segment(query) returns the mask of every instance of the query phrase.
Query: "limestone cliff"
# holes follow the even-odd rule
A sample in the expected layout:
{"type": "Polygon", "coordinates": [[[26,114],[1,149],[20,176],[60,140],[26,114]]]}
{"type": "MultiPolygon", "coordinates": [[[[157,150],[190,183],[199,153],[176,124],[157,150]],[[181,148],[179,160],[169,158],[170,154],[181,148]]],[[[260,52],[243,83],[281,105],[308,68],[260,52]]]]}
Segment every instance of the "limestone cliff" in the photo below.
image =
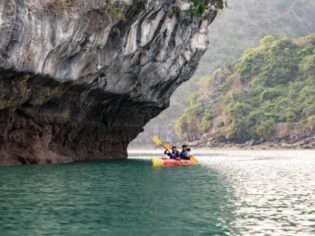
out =
{"type": "Polygon", "coordinates": [[[204,1],[206,8],[201,15],[192,15],[190,10],[195,1],[165,0],[122,0],[118,1],[94,0],[7,0],[0,3],[0,165],[7,165],[37,163],[54,163],[97,159],[126,158],[126,149],[129,142],[136,137],[146,123],[169,105],[169,98],[178,85],[190,78],[207,46],[207,27],[214,19],[221,4],[219,0],[204,1]]]}

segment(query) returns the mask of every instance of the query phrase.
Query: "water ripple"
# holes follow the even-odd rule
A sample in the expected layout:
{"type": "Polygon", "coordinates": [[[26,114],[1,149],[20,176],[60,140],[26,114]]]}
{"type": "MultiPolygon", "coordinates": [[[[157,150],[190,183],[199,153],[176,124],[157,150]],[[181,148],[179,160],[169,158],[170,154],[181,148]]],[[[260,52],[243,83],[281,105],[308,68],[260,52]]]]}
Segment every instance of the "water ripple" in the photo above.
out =
{"type": "Polygon", "coordinates": [[[153,168],[149,160],[153,154],[136,153],[131,155],[133,160],[119,161],[79,163],[63,165],[31,166],[0,168],[0,236],[23,235],[27,236],[40,235],[94,235],[207,235],[315,235],[315,151],[294,151],[290,152],[270,151],[237,151],[233,152],[215,151],[210,153],[198,153],[202,165],[178,168],[153,168]]]}

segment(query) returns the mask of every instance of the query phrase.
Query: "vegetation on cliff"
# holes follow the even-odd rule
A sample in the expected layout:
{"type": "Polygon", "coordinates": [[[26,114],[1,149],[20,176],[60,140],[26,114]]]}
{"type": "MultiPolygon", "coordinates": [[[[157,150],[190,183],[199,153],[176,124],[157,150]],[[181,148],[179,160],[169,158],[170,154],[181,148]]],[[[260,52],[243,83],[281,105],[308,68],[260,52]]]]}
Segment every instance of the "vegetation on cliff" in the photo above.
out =
{"type": "Polygon", "coordinates": [[[189,0],[190,6],[189,11],[192,16],[200,16],[205,12],[208,7],[209,2],[217,7],[217,8],[222,9],[227,6],[227,0],[211,0],[213,1],[205,0],[189,0]]]}
{"type": "Polygon", "coordinates": [[[191,105],[176,123],[176,130],[179,136],[183,137],[194,134],[206,133],[236,142],[242,142],[252,139],[261,139],[268,140],[274,137],[282,138],[294,135],[298,132],[306,132],[314,128],[315,122],[315,105],[314,101],[315,89],[315,34],[294,40],[268,35],[261,40],[259,47],[247,49],[235,64],[222,67],[217,70],[205,81],[199,86],[202,92],[191,95],[191,105]]]}

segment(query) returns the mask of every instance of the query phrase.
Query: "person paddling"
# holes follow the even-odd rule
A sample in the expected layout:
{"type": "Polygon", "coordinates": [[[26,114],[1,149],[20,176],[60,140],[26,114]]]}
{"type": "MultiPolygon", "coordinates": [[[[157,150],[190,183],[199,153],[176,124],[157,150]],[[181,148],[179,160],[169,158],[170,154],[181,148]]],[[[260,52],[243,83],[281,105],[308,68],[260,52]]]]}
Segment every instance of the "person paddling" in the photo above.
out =
{"type": "Polygon", "coordinates": [[[182,151],[180,153],[180,158],[184,160],[190,160],[191,155],[190,150],[187,146],[188,145],[182,145],[182,151]]]}
{"type": "Polygon", "coordinates": [[[178,159],[180,159],[180,155],[179,151],[178,151],[176,146],[172,146],[171,153],[169,150],[165,150],[164,154],[168,155],[170,159],[180,160],[178,159]]]}

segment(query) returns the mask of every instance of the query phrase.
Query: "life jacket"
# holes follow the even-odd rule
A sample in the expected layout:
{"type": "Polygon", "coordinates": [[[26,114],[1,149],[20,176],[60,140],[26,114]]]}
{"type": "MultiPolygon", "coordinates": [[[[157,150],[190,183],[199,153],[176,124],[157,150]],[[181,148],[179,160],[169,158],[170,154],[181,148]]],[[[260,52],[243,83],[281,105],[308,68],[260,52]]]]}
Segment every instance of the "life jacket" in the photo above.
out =
{"type": "Polygon", "coordinates": [[[177,152],[172,152],[168,153],[168,155],[170,158],[171,159],[177,159],[175,158],[180,157],[179,151],[175,151],[177,152]]]}
{"type": "Polygon", "coordinates": [[[188,151],[182,151],[180,154],[181,159],[182,158],[186,158],[188,153],[188,151]]]}

